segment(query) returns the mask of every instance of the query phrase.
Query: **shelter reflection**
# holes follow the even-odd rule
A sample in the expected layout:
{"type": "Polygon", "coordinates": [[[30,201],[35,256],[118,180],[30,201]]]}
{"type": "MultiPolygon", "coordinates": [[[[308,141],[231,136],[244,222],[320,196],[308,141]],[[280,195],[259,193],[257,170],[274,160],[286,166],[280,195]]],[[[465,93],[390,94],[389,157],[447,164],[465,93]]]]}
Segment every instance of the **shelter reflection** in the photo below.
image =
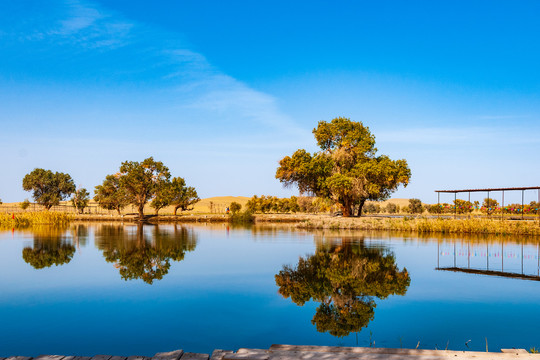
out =
{"type": "Polygon", "coordinates": [[[315,254],[300,258],[298,263],[295,267],[283,266],[282,270],[275,276],[276,283],[279,287],[279,293],[286,298],[290,298],[296,304],[302,306],[308,301],[312,300],[320,303],[312,320],[318,332],[329,332],[332,336],[342,337],[361,330],[374,318],[375,298],[384,299],[391,295],[405,295],[410,283],[410,276],[406,269],[399,270],[392,252],[384,247],[367,247],[363,241],[354,242],[345,240],[339,241],[318,241],[315,254]]]}
{"type": "Polygon", "coordinates": [[[481,242],[468,239],[459,241],[448,242],[440,241],[437,242],[437,270],[468,273],[471,274],[495,276],[527,280],[540,281],[540,244],[536,243],[528,243],[521,239],[516,238],[513,240],[485,241],[481,242]]]}
{"type": "Polygon", "coordinates": [[[135,226],[104,225],[96,229],[96,246],[102,251],[107,262],[111,262],[118,269],[122,279],[127,280],[141,279],[148,284],[152,284],[156,280],[160,280],[169,272],[171,261],[183,261],[186,252],[195,250],[197,242],[197,237],[193,230],[181,226],[165,227],[139,224],[135,226]]]}

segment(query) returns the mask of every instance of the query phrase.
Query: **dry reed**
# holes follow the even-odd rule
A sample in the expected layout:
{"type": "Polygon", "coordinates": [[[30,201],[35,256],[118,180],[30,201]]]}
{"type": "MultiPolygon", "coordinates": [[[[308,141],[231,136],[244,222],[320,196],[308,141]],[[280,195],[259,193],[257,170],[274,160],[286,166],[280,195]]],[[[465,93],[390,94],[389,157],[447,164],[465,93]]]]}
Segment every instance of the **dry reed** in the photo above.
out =
{"type": "Polygon", "coordinates": [[[11,214],[4,213],[0,214],[0,226],[6,228],[20,228],[38,225],[67,225],[73,216],[66,213],[60,212],[38,211],[40,212],[30,212],[11,214]]]}

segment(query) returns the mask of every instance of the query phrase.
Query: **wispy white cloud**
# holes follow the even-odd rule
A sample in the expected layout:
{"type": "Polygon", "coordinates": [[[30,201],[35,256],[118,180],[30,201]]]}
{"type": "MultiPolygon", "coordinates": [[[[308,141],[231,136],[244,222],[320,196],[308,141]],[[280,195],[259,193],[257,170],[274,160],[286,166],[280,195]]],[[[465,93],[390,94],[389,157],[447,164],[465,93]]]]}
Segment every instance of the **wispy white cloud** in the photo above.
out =
{"type": "MultiPolygon", "coordinates": [[[[75,52],[107,58],[107,51],[115,50],[114,56],[117,62],[102,66],[112,74],[99,73],[99,77],[110,75],[121,82],[123,78],[134,79],[160,85],[161,98],[168,98],[172,104],[167,108],[172,111],[178,111],[178,119],[189,118],[206,119],[210,122],[219,122],[219,119],[227,119],[231,127],[257,124],[262,125],[264,130],[278,133],[282,136],[301,137],[311,137],[310,129],[304,129],[297,125],[294,120],[280,110],[276,98],[258,90],[224,73],[208,61],[204,55],[192,50],[180,40],[181,34],[168,33],[131,20],[87,0],[58,0],[62,5],[47,8],[46,21],[40,21],[36,31],[24,33],[32,40],[44,42],[50,46],[58,47],[65,53],[75,52]]],[[[57,51],[47,51],[49,55],[57,51]]]]}
{"type": "Polygon", "coordinates": [[[104,17],[98,10],[87,5],[85,6],[77,1],[68,1],[69,9],[69,18],[59,21],[61,27],[56,32],[57,34],[66,35],[71,35],[79,32],[92,26],[100,19],[104,17]]]}
{"type": "Polygon", "coordinates": [[[428,128],[412,128],[396,131],[381,131],[377,133],[377,140],[382,142],[406,144],[435,145],[477,144],[493,145],[496,146],[502,144],[540,144],[540,140],[537,136],[522,128],[506,127],[462,127],[458,128],[450,127],[430,127],[428,128]]]}
{"type": "Polygon", "coordinates": [[[64,3],[64,11],[60,14],[60,18],[53,22],[52,27],[45,32],[38,32],[33,35],[38,39],[46,36],[56,38],[55,40],[59,42],[67,42],[90,48],[116,48],[125,45],[129,42],[129,35],[134,26],[134,23],[114,17],[114,15],[89,3],[79,0],[69,0],[64,3]]]}
{"type": "Polygon", "coordinates": [[[527,119],[531,117],[528,115],[480,115],[475,118],[482,120],[508,120],[527,119]]]}

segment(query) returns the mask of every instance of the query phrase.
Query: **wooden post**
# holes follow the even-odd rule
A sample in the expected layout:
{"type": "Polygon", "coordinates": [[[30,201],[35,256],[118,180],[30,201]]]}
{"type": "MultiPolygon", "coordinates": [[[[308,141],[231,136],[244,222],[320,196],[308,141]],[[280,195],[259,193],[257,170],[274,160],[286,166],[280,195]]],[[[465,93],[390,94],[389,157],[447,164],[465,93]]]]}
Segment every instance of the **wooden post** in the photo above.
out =
{"type": "Polygon", "coordinates": [[[501,214],[501,220],[504,220],[504,189],[502,192],[502,199],[501,214]]]}

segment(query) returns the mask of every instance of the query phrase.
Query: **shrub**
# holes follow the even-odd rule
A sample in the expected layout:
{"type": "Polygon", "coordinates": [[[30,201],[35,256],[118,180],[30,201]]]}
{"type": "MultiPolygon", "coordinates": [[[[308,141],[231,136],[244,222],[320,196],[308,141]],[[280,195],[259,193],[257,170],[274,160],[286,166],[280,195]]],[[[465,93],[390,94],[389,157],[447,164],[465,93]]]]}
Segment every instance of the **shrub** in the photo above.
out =
{"type": "Polygon", "coordinates": [[[229,207],[233,215],[238,213],[241,209],[242,205],[236,202],[232,202],[229,207]]]}
{"type": "Polygon", "coordinates": [[[244,210],[243,212],[231,213],[229,216],[229,222],[237,224],[245,224],[254,223],[254,219],[255,219],[252,213],[248,210],[244,210]]]}
{"type": "Polygon", "coordinates": [[[25,199],[24,201],[20,203],[20,205],[21,209],[26,210],[30,205],[30,203],[28,199],[25,199]]]}
{"type": "Polygon", "coordinates": [[[409,199],[408,212],[411,214],[421,214],[423,211],[423,207],[420,199],[411,198],[413,199],[409,199]]]}
{"type": "Polygon", "coordinates": [[[385,211],[389,214],[394,214],[398,212],[398,206],[394,203],[388,203],[385,208],[385,211]]]}

